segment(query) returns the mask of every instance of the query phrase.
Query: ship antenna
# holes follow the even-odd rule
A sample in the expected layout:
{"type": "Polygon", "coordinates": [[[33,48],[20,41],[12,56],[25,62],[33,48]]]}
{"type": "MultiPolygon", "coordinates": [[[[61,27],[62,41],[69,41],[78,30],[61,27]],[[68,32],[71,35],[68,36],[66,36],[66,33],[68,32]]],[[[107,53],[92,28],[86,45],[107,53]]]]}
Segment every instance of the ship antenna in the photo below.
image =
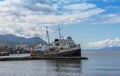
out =
{"type": "Polygon", "coordinates": [[[46,25],[46,31],[48,42],[48,51],[50,48],[50,41],[49,36],[48,27],[46,25]]]}
{"type": "Polygon", "coordinates": [[[61,30],[59,26],[58,25],[59,37],[60,41],[61,39],[61,30]]]}

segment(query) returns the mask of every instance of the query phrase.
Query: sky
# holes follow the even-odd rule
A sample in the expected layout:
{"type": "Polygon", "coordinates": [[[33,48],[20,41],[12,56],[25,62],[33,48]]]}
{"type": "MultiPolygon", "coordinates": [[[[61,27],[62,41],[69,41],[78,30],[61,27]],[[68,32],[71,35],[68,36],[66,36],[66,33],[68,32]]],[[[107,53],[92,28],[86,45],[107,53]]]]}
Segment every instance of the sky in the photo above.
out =
{"type": "Polygon", "coordinates": [[[84,49],[99,48],[116,46],[120,46],[120,0],[0,0],[0,35],[11,34],[13,34],[19,36],[28,38],[33,37],[40,37],[46,40],[46,30],[45,26],[48,26],[49,28],[49,32],[51,41],[55,38],[59,37],[58,36],[58,34],[57,27],[60,26],[61,30],[61,35],[65,37],[70,36],[74,39],[76,43],[80,43],[82,48],[84,49]]]}

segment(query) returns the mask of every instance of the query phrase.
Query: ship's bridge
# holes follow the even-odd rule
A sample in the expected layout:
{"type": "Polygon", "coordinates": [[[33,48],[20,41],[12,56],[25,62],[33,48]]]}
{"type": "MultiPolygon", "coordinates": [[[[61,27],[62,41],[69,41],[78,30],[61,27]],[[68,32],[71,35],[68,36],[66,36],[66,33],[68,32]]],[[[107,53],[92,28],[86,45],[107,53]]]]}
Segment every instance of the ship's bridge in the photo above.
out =
{"type": "Polygon", "coordinates": [[[67,37],[66,39],[55,39],[53,45],[59,48],[66,48],[75,47],[76,45],[72,39],[71,37],[67,37]]]}

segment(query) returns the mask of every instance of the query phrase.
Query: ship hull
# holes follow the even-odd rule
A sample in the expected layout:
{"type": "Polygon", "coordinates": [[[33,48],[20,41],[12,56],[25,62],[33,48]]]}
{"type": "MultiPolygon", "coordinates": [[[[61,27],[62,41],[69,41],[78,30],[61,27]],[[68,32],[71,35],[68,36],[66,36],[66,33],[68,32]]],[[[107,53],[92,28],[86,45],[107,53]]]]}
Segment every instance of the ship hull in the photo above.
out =
{"type": "Polygon", "coordinates": [[[58,56],[81,56],[80,51],[80,49],[76,49],[78,50],[73,50],[71,51],[58,54],[58,56]]]}
{"type": "Polygon", "coordinates": [[[49,57],[53,56],[51,57],[55,56],[53,57],[58,57],[62,56],[67,57],[80,56],[81,58],[81,48],[79,47],[73,47],[75,48],[71,48],[63,50],[57,50],[60,52],[51,52],[39,54],[37,53],[38,54],[34,53],[30,55],[33,56],[45,56],[49,57]]]}
{"type": "Polygon", "coordinates": [[[82,50],[78,49],[74,49],[76,50],[73,50],[65,52],[58,53],[53,56],[70,56],[68,57],[73,56],[81,56],[81,52],[80,51],[82,50]]]}

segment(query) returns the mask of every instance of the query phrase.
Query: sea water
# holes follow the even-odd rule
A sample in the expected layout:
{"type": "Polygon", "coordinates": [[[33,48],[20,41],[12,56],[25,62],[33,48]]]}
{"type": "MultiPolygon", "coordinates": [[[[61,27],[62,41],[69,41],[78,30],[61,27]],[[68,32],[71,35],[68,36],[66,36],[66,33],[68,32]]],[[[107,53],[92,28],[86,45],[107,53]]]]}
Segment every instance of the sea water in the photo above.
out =
{"type": "MultiPolygon", "coordinates": [[[[120,76],[120,51],[82,51],[82,56],[85,56],[89,58],[88,60],[32,60],[16,61],[0,61],[0,76],[120,76]]],[[[17,56],[18,55],[11,55],[11,57],[17,56]]],[[[25,55],[21,55],[22,56],[26,56],[25,55]]],[[[20,55],[19,56],[17,57],[20,57],[20,55]]]]}

